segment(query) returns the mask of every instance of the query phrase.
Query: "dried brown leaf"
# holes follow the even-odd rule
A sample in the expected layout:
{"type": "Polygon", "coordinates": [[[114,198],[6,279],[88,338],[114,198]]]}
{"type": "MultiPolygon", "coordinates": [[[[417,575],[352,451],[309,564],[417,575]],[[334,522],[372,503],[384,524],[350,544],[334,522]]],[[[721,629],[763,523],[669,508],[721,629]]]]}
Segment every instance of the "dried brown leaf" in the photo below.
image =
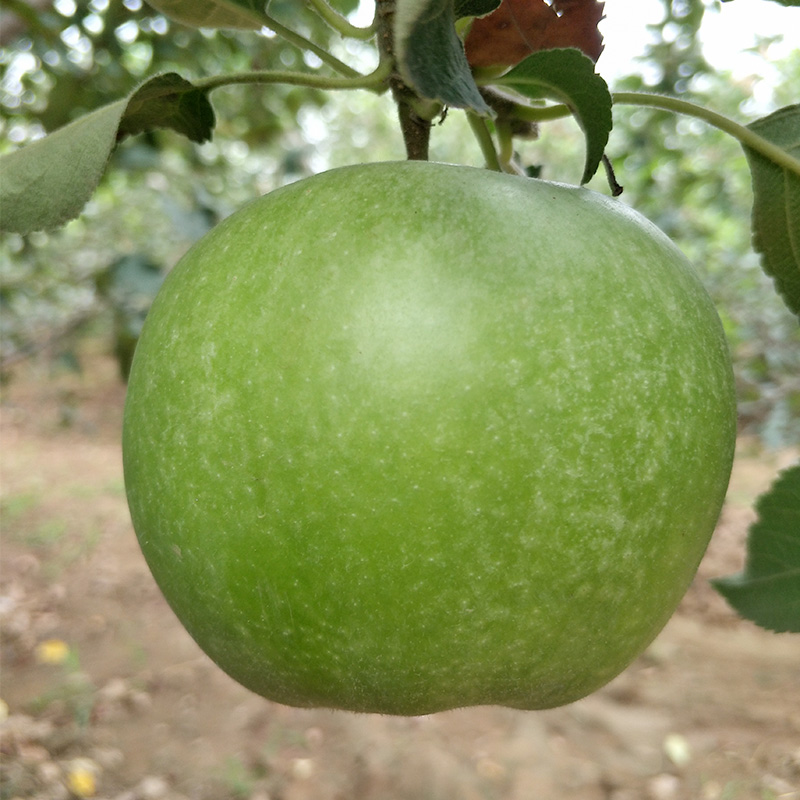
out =
{"type": "Polygon", "coordinates": [[[597,26],[603,16],[604,3],[597,0],[553,0],[551,5],[542,0],[504,0],[494,12],[473,22],[465,42],[465,47],[469,63],[472,67],[509,66],[517,64],[533,52],[555,48],[576,47],[596,61],[603,49],[602,38],[597,26]]]}

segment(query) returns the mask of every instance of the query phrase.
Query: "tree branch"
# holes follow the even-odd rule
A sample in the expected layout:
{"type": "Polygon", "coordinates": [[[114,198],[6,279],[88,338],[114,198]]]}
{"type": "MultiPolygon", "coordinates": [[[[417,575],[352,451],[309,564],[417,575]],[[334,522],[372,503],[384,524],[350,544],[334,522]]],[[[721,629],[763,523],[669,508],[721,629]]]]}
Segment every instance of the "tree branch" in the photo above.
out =
{"type": "Polygon", "coordinates": [[[392,74],[388,82],[398,109],[398,115],[408,160],[428,160],[430,135],[433,121],[417,113],[417,107],[423,101],[412,88],[406,85],[397,71],[394,44],[394,28],[395,0],[376,0],[376,21],[378,36],[378,44],[381,60],[392,65],[392,74]]]}

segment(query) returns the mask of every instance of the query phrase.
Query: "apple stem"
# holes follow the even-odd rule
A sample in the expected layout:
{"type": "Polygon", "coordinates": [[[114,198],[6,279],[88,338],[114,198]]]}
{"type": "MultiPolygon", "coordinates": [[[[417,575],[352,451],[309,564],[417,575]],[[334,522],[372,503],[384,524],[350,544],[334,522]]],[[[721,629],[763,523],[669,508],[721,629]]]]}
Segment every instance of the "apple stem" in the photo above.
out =
{"type": "Polygon", "coordinates": [[[399,120],[408,160],[428,160],[430,137],[433,119],[440,107],[434,109],[431,103],[420,98],[415,91],[404,82],[397,69],[394,45],[394,17],[396,9],[396,0],[376,0],[375,23],[378,35],[377,39],[381,62],[390,63],[392,67],[389,83],[398,111],[399,120]]]}

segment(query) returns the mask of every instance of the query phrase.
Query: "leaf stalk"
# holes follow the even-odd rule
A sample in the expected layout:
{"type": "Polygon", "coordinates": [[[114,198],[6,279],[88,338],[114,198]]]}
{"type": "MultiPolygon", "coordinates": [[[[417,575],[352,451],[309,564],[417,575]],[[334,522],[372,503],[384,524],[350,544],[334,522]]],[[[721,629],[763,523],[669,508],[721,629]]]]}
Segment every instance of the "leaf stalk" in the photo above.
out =
{"type": "Polygon", "coordinates": [[[285,26],[264,11],[263,13],[259,14],[259,18],[263,25],[288,42],[302,50],[309,51],[342,76],[353,78],[361,74],[356,70],[334,56],[326,50],[300,34],[285,26]]]}
{"type": "Polygon", "coordinates": [[[369,27],[362,27],[354,25],[342,15],[338,12],[325,0],[309,0],[310,4],[319,16],[333,29],[344,37],[365,41],[373,37],[376,29],[374,22],[369,27]]]}
{"type": "Polygon", "coordinates": [[[275,70],[244,72],[215,76],[195,81],[194,84],[197,89],[208,91],[229,85],[252,84],[271,84],[280,83],[324,90],[366,89],[380,93],[387,89],[387,81],[391,74],[392,68],[390,63],[382,61],[372,73],[365,75],[356,72],[354,76],[347,77],[339,76],[328,76],[315,73],[275,70]]]}
{"type": "MultiPolygon", "coordinates": [[[[615,104],[633,105],[660,109],[694,117],[728,134],[747,147],[800,177],[800,159],[756,133],[749,128],[715,111],[691,102],[670,96],[640,92],[612,92],[612,99],[615,104]]],[[[567,106],[561,104],[539,107],[517,104],[514,114],[517,118],[537,122],[554,120],[569,117],[572,112],[567,106]]]]}
{"type": "Polygon", "coordinates": [[[486,163],[486,168],[499,172],[503,171],[492,137],[485,120],[476,114],[468,111],[467,114],[467,119],[474,135],[478,143],[486,163]]]}
{"type": "Polygon", "coordinates": [[[658,108],[694,117],[734,137],[742,144],[755,151],[779,166],[800,176],[800,161],[785,150],[757,134],[748,128],[719,113],[702,106],[672,96],[635,92],[620,92],[612,94],[614,103],[627,104],[658,108]]]}

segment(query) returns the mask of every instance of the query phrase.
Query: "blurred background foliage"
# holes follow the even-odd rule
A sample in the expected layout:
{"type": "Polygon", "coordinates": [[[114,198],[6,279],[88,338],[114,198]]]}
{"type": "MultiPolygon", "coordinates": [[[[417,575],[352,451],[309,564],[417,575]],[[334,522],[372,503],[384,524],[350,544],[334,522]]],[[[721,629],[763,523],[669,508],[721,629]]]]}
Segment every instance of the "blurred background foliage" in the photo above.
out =
{"type": "MultiPolygon", "coordinates": [[[[403,157],[403,146],[390,97],[362,93],[335,94],[275,85],[229,87],[212,93],[217,120],[213,142],[196,147],[171,132],[159,131],[127,140],[117,149],[101,186],[81,217],[57,232],[4,236],[0,243],[0,379],[13,380],[16,365],[32,357],[48,364],[80,368],[79,344],[86,337],[103,337],[125,376],[145,313],[165,274],[192,242],[241,204],[280,185],[336,165],[403,157]]],[[[742,433],[758,434],[769,447],[800,442],[800,329],[760,269],[750,241],[751,186],[744,156],[737,142],[699,122],[658,111],[617,106],[608,154],[625,189],[622,199],[645,214],[670,235],[696,265],[721,314],[734,355],[742,433]]],[[[174,70],[189,79],[237,70],[317,68],[318,61],[270,34],[197,31],[172,23],[138,0],[2,0],[0,7],[0,152],[10,151],[90,110],[129,93],[144,77],[174,70]]],[[[643,58],[611,89],[656,91],[683,96],[745,122],[798,99],[800,50],[772,66],[769,86],[714,71],[704,59],[698,34],[705,14],[717,0],[662,0],[662,18],[655,23],[643,58]]],[[[583,137],[575,122],[565,120],[544,125],[537,140],[520,144],[520,159],[550,179],[577,182],[583,164],[583,137]]],[[[269,13],[363,71],[373,68],[377,55],[367,46],[344,41],[296,0],[272,0],[269,13]]],[[[432,159],[481,165],[480,153],[461,114],[452,114],[433,132],[432,159]]],[[[338,0],[331,4],[348,14],[359,0],[338,0]]],[[[608,193],[606,180],[598,174],[591,187],[608,193]]],[[[762,40],[756,49],[767,62],[770,40],[762,40]]]]}

